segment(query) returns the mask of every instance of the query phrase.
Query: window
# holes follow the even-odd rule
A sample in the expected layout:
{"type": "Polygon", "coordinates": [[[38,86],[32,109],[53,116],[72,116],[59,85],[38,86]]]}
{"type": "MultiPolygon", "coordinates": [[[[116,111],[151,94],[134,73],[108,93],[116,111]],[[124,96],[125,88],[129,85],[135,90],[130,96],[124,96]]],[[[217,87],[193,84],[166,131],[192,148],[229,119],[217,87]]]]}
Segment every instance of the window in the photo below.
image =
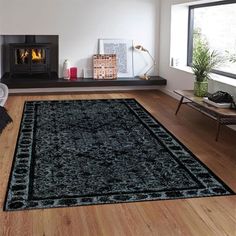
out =
{"type": "Polygon", "coordinates": [[[189,8],[189,24],[188,47],[188,65],[191,66],[195,39],[199,37],[205,42],[207,43],[211,50],[216,50],[218,54],[222,59],[223,63],[211,72],[234,78],[236,78],[236,0],[229,0],[227,1],[223,1],[191,6],[189,8]]]}

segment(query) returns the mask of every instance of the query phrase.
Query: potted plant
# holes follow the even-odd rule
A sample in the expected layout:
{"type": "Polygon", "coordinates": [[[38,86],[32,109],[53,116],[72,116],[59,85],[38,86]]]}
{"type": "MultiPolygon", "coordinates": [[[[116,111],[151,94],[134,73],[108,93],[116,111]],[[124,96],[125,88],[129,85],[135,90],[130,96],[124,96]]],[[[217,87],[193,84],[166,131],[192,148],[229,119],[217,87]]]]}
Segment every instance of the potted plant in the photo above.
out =
{"type": "Polygon", "coordinates": [[[200,39],[199,39],[195,41],[195,45],[194,47],[193,54],[192,69],[195,76],[194,89],[194,95],[196,96],[203,97],[207,95],[208,89],[208,80],[210,77],[209,75],[213,68],[214,68],[222,62],[222,59],[219,57],[217,52],[213,50],[213,51],[210,50],[208,44],[202,40],[200,39]]]}

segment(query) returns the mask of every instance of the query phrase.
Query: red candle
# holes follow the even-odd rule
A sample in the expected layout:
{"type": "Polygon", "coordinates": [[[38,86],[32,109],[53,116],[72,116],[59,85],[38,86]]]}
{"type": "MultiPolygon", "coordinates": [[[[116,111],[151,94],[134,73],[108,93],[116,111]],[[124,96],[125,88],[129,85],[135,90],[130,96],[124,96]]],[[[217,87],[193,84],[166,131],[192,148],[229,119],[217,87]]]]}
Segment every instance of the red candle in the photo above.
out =
{"type": "Polygon", "coordinates": [[[70,79],[77,79],[77,67],[71,67],[70,70],[70,79]]]}

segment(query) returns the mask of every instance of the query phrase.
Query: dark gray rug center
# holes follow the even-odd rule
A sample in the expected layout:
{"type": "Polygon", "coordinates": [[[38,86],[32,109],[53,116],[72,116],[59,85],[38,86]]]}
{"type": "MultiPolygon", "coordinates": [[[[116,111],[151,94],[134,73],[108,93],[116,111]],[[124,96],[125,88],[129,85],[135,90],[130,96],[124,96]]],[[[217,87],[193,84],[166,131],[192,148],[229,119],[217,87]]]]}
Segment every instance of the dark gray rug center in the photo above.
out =
{"type": "Polygon", "coordinates": [[[228,195],[234,193],[229,188],[201,163],[177,140],[143,108],[133,99],[121,99],[119,100],[89,100],[67,101],[46,101],[26,102],[19,135],[8,193],[5,206],[5,210],[67,206],[137,201],[144,200],[169,199],[223,195],[228,195]]]}

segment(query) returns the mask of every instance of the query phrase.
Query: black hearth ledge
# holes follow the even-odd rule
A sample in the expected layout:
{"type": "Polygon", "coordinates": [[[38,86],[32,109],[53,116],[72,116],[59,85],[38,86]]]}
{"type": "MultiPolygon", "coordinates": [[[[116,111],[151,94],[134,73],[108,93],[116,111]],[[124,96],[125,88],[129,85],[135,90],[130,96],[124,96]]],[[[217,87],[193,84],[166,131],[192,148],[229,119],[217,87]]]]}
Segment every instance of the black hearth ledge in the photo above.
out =
{"type": "Polygon", "coordinates": [[[159,76],[153,76],[148,80],[143,80],[138,77],[128,78],[119,78],[115,80],[95,80],[91,78],[79,78],[72,80],[67,80],[60,78],[58,78],[57,73],[52,72],[50,77],[47,75],[41,75],[37,74],[29,76],[23,75],[18,76],[10,77],[9,73],[4,74],[1,80],[1,82],[7,85],[11,89],[35,88],[49,88],[72,87],[96,87],[119,86],[148,86],[167,85],[167,80],[159,76]]]}

